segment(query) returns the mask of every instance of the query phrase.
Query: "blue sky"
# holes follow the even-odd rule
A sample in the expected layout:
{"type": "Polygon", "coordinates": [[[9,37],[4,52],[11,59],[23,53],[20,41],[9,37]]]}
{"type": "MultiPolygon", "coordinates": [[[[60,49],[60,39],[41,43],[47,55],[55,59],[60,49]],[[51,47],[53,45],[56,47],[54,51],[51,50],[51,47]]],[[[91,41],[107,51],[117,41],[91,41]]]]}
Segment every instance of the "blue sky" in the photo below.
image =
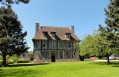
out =
{"type": "MultiPolygon", "coordinates": [[[[40,23],[40,26],[50,26],[63,27],[67,27],[74,26],[75,32],[75,33],[80,40],[84,39],[82,38],[85,34],[93,34],[93,31],[91,30],[98,30],[99,26],[98,28],[99,23],[104,26],[106,26],[105,22],[104,24],[105,18],[106,16],[105,15],[104,8],[107,8],[107,6],[109,2],[109,0],[29,0],[31,1],[27,4],[21,3],[17,4],[13,4],[12,7],[13,11],[18,15],[18,20],[20,20],[22,25],[23,25],[23,32],[26,31],[27,31],[27,36],[25,38],[27,41],[27,43],[30,48],[28,51],[33,51],[33,46],[32,39],[35,35],[35,23],[40,23]],[[80,37],[81,35],[82,37],[80,37]]],[[[1,3],[0,6],[3,6],[1,3]]]]}

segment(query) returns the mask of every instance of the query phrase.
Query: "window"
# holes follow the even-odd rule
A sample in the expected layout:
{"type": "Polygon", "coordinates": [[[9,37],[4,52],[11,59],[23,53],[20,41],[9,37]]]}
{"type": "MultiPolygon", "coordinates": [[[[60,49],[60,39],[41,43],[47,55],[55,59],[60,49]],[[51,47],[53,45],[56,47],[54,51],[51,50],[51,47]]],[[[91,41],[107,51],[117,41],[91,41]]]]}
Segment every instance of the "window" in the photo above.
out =
{"type": "Polygon", "coordinates": [[[50,46],[55,47],[55,41],[51,41],[51,42],[52,45],[50,46]]]}
{"type": "Polygon", "coordinates": [[[63,58],[63,51],[60,51],[60,58],[63,58]]]}
{"type": "Polygon", "coordinates": [[[67,47],[71,47],[71,42],[67,42],[67,47]]]}
{"type": "Polygon", "coordinates": [[[71,58],[71,51],[67,51],[67,58],[71,58]]]}
{"type": "Polygon", "coordinates": [[[70,38],[70,34],[66,34],[66,38],[70,38]]]}
{"type": "Polygon", "coordinates": [[[43,47],[47,47],[47,41],[43,41],[42,44],[43,47]]]}
{"type": "Polygon", "coordinates": [[[27,54],[23,54],[23,57],[27,56],[25,55],[27,54]]]}
{"type": "Polygon", "coordinates": [[[47,33],[45,31],[43,34],[44,39],[47,35],[47,33]]]}
{"type": "Polygon", "coordinates": [[[34,47],[37,47],[37,41],[34,40],[34,47]]]}
{"type": "Polygon", "coordinates": [[[42,59],[48,59],[49,57],[49,51],[43,51],[42,54],[42,59]]]}
{"type": "Polygon", "coordinates": [[[64,42],[60,41],[60,47],[63,47],[63,43],[64,42]]]}
{"type": "Polygon", "coordinates": [[[55,37],[55,33],[52,33],[52,37],[55,37]]]}

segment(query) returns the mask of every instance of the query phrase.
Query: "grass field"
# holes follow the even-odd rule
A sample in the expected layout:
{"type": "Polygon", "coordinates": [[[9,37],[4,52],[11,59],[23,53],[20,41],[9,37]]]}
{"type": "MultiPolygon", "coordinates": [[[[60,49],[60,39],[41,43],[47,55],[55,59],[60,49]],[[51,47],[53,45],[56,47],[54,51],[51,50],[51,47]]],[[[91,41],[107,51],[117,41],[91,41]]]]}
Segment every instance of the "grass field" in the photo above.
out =
{"type": "MultiPolygon", "coordinates": [[[[115,64],[107,65],[106,63],[105,65],[106,61],[101,62],[99,61],[81,61],[79,62],[70,62],[54,63],[38,64],[16,64],[10,65],[6,67],[0,67],[0,77],[119,77],[119,61],[115,62],[115,64]]],[[[113,63],[114,63],[114,61],[110,61],[113,63]]]]}
{"type": "Polygon", "coordinates": [[[83,59],[86,60],[91,60],[89,59],[83,59]]]}

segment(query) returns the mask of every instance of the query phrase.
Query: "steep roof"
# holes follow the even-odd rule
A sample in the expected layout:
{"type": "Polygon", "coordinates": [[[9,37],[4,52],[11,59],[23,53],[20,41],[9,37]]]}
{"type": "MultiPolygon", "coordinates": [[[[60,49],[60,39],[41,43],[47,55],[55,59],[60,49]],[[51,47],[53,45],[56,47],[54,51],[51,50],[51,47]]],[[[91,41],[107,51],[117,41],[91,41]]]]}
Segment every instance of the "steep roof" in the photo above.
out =
{"type": "Polygon", "coordinates": [[[37,32],[35,35],[35,37],[31,40],[73,40],[80,41],[80,39],[71,31],[69,27],[57,27],[45,26],[41,26],[41,27],[37,32]],[[44,38],[43,36],[43,32],[48,32],[48,34],[47,38],[44,38]],[[71,33],[70,39],[65,37],[66,32],[67,33],[71,33]],[[51,33],[52,32],[56,32],[56,34],[55,38],[52,38],[51,33]]]}

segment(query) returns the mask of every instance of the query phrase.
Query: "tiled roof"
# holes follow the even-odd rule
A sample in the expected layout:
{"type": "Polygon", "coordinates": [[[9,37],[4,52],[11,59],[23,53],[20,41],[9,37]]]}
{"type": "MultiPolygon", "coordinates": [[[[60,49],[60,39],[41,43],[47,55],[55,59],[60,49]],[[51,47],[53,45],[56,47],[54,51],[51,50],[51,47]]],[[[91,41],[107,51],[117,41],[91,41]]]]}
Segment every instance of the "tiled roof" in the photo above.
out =
{"type": "Polygon", "coordinates": [[[80,39],[71,31],[69,27],[57,27],[45,26],[41,26],[41,27],[35,35],[35,37],[31,40],[73,40],[80,41],[80,39]],[[65,37],[66,32],[67,33],[71,33],[70,39],[65,37]],[[43,36],[43,32],[48,32],[47,38],[44,38],[43,36]],[[51,35],[51,32],[56,32],[56,35],[54,39],[51,35]]]}

